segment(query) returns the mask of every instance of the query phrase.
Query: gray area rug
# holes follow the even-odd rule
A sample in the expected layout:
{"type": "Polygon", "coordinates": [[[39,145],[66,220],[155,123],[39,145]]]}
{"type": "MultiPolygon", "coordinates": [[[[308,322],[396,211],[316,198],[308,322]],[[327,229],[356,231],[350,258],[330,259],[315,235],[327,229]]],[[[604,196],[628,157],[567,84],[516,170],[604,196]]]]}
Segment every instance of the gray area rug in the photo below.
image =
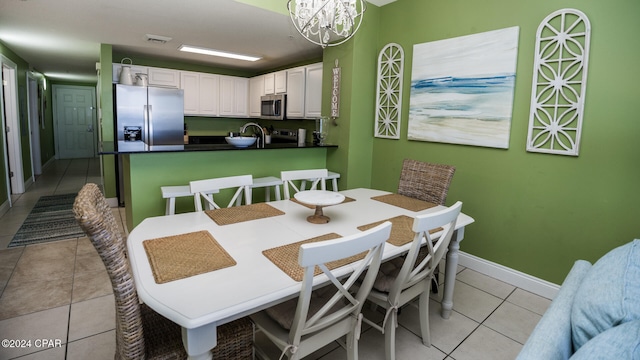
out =
{"type": "Polygon", "coordinates": [[[72,238],[84,236],[84,232],[77,223],[72,209],[76,194],[43,196],[39,199],[30,213],[8,246],[13,247],[28,245],[72,238]]]}

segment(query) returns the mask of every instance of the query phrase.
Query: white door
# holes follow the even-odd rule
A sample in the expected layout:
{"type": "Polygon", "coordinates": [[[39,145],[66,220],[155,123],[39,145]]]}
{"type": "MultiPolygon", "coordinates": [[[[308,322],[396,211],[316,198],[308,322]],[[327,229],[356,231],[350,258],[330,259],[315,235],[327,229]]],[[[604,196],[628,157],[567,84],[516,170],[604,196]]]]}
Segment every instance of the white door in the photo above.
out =
{"type": "Polygon", "coordinates": [[[53,85],[54,105],[54,122],[56,125],[56,137],[57,159],[86,158],[94,157],[96,154],[95,117],[95,88],[91,87],[58,85],[53,85]]]}
{"type": "Polygon", "coordinates": [[[20,194],[25,192],[22,159],[22,152],[20,138],[20,131],[17,96],[17,65],[6,58],[2,57],[2,80],[3,120],[3,124],[5,133],[8,165],[8,173],[10,188],[9,194],[20,194]]]}

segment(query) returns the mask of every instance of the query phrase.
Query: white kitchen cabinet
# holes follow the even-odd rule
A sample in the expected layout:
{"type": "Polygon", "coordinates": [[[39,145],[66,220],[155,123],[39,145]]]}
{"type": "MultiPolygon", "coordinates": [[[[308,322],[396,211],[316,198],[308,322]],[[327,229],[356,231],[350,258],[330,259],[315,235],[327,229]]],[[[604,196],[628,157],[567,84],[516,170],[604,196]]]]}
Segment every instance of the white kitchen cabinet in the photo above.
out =
{"type": "Polygon", "coordinates": [[[305,82],[305,104],[304,108],[305,118],[317,118],[321,116],[322,104],[322,87],[323,67],[322,63],[305,66],[306,77],[305,82]]]}
{"type": "Polygon", "coordinates": [[[264,75],[254,77],[249,80],[249,117],[260,117],[261,113],[261,96],[265,95],[264,75]]]}
{"type": "Polygon", "coordinates": [[[270,73],[263,75],[264,85],[264,94],[275,94],[275,73],[270,73]]]}
{"type": "Polygon", "coordinates": [[[148,67],[148,84],[152,86],[158,86],[178,88],[180,87],[180,71],[171,69],[148,67]]]}
{"type": "Polygon", "coordinates": [[[287,73],[286,69],[278,72],[277,71],[274,75],[274,91],[276,94],[285,93],[287,92],[287,73]]]}
{"type": "Polygon", "coordinates": [[[306,76],[305,67],[298,67],[287,70],[287,91],[286,114],[287,118],[293,119],[298,118],[304,118],[305,114],[304,110],[305,102],[305,80],[306,76]]]}
{"type": "Polygon", "coordinates": [[[264,79],[264,95],[287,93],[287,71],[285,70],[276,72],[270,73],[263,75],[264,79]]]}
{"type": "MultiPolygon", "coordinates": [[[[125,66],[130,66],[131,70],[132,80],[135,85],[135,77],[136,73],[141,73],[148,74],[148,67],[144,66],[131,65],[125,64],[125,66]]],[[[122,67],[122,64],[118,63],[113,63],[112,66],[112,79],[113,83],[119,83],[119,79],[122,67]]]]}
{"type": "Polygon", "coordinates": [[[287,70],[287,112],[286,114],[288,118],[316,118],[321,116],[322,98],[322,79],[323,63],[307,65],[287,70]]]}
{"type": "Polygon", "coordinates": [[[219,112],[219,92],[220,86],[219,79],[219,75],[204,73],[180,71],[180,88],[184,90],[184,111],[185,115],[200,116],[217,116],[219,112]]]}
{"type": "Polygon", "coordinates": [[[248,108],[249,88],[249,79],[245,78],[220,75],[220,107],[219,116],[248,117],[249,112],[248,108]]]}

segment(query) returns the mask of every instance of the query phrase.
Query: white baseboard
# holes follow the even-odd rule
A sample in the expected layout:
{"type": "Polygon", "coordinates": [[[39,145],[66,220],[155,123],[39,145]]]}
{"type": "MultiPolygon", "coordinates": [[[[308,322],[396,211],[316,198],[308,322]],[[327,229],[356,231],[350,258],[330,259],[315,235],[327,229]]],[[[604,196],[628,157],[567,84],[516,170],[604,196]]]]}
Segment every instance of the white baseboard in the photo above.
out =
{"type": "Polygon", "coordinates": [[[535,294],[550,299],[555,298],[560,286],[552,283],[504,266],[475,256],[461,251],[459,253],[459,265],[473,270],[494,278],[535,294]]]}
{"type": "Polygon", "coordinates": [[[10,206],[9,207],[9,202],[8,200],[6,201],[0,205],[0,216],[4,215],[8,210],[9,212],[10,206]]]}
{"type": "Polygon", "coordinates": [[[32,176],[28,179],[27,180],[24,185],[25,191],[26,193],[26,189],[28,189],[34,182],[34,176],[32,176]]]}
{"type": "Polygon", "coordinates": [[[56,159],[55,157],[51,157],[46,163],[42,165],[42,172],[56,161],[56,159]]]}

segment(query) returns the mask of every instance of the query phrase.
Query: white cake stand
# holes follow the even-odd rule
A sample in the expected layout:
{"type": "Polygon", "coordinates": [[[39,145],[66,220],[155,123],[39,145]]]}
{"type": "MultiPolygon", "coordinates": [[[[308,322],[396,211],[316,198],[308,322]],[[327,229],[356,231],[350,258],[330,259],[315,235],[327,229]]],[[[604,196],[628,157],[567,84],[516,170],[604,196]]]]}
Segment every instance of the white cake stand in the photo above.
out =
{"type": "Polygon", "coordinates": [[[309,190],[305,191],[301,191],[295,194],[294,195],[295,199],[302,203],[315,206],[315,214],[307,217],[307,221],[316,224],[324,224],[329,222],[331,219],[323,214],[323,207],[338,204],[345,200],[345,196],[339,193],[333,191],[317,190],[309,190]]]}

